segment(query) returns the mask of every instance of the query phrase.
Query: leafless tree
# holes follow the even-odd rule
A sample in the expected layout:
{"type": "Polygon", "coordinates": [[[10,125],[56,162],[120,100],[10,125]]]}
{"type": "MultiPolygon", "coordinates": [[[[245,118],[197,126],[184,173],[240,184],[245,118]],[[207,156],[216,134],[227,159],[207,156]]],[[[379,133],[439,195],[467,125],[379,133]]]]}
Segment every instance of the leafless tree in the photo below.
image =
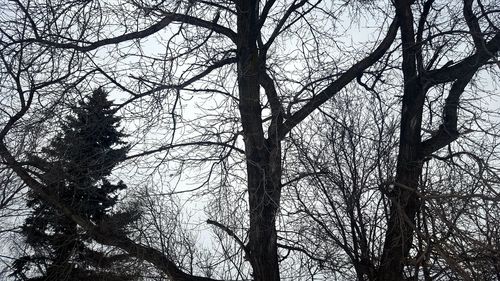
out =
{"type": "MultiPolygon", "coordinates": [[[[34,192],[72,219],[98,243],[122,249],[137,258],[146,261],[172,280],[203,280],[230,279],[279,280],[290,276],[353,276],[361,280],[401,280],[416,277],[415,272],[434,277],[435,267],[422,264],[443,264],[464,278],[471,272],[470,262],[456,260],[467,240],[430,243],[433,239],[441,239],[442,226],[430,227],[426,224],[438,217],[447,226],[461,227],[449,209],[438,210],[447,194],[436,196],[436,179],[456,163],[463,133],[484,128],[473,120],[485,120],[492,116],[480,103],[495,82],[481,88],[477,80],[498,81],[497,55],[500,48],[499,11],[495,1],[364,1],[256,0],[170,1],[29,1],[6,2],[1,17],[2,92],[9,107],[2,112],[0,155],[5,164],[34,192]],[[178,196],[208,202],[208,224],[221,242],[218,255],[208,257],[221,263],[204,263],[205,252],[196,252],[190,235],[182,235],[160,225],[142,228],[126,237],[86,220],[60,202],[37,180],[36,169],[24,162],[23,153],[16,153],[19,137],[34,123],[42,132],[54,119],[53,112],[64,110],[64,101],[99,82],[115,90],[124,122],[134,148],[122,170],[134,175],[137,186],[153,192],[141,193],[148,198],[160,198],[145,201],[152,211],[150,221],[161,222],[162,200],[178,196]],[[298,230],[292,220],[298,212],[306,213],[320,231],[311,236],[317,249],[304,249],[298,240],[305,230],[298,230]],[[174,256],[176,247],[166,246],[173,241],[183,245],[185,259],[174,256]],[[312,208],[323,204],[327,210],[343,210],[337,214],[323,214],[312,208]],[[328,135],[320,131],[324,122],[337,122],[328,135]],[[378,208],[366,216],[361,209],[366,201],[378,208]],[[368,32],[355,36],[358,25],[377,27],[368,32]],[[353,107],[330,112],[326,103],[353,107]],[[345,234],[328,233],[332,226],[330,219],[345,234]],[[374,105],[371,111],[355,104],[369,101],[374,105]],[[302,193],[303,182],[310,182],[311,192],[302,193]],[[313,150],[333,151],[331,159],[313,150]],[[320,161],[310,162],[309,146],[320,161]],[[367,151],[372,145],[377,153],[374,160],[367,151]],[[318,163],[335,163],[336,167],[317,167],[318,163]],[[324,259],[324,255],[338,255],[339,260],[324,259]],[[159,238],[150,244],[148,237],[159,238]]],[[[458,166],[475,163],[479,170],[489,167],[480,186],[498,198],[494,157],[478,154],[458,166]]],[[[476,229],[492,235],[493,211],[486,208],[476,229]]],[[[485,259],[477,265],[489,267],[492,259],[485,259]]],[[[494,245],[469,234],[483,245],[494,245]]],[[[179,220],[172,220],[168,227],[179,225],[179,220]]],[[[477,134],[469,137],[473,148],[477,134]]],[[[479,177],[472,168],[471,180],[479,177]]],[[[490,150],[496,156],[494,143],[490,150]]]]}

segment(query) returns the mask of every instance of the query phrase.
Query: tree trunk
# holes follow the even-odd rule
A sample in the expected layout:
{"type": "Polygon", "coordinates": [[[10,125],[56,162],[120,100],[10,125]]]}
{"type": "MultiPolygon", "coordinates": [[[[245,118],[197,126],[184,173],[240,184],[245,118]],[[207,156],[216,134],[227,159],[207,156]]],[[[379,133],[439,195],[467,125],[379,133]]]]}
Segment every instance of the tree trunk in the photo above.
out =
{"type": "Polygon", "coordinates": [[[253,269],[253,276],[256,281],[275,281],[280,280],[277,251],[277,238],[275,221],[280,199],[281,157],[281,148],[278,140],[265,140],[262,124],[259,77],[264,69],[265,62],[261,61],[257,46],[258,26],[258,0],[240,0],[238,4],[238,67],[239,107],[243,129],[246,156],[250,215],[250,225],[248,251],[250,256],[248,257],[253,269]]]}
{"type": "Polygon", "coordinates": [[[394,188],[390,196],[391,201],[390,214],[387,224],[387,229],[382,257],[379,267],[378,276],[378,281],[404,281],[403,269],[411,248],[414,232],[415,218],[420,206],[420,201],[416,193],[422,169],[421,138],[421,129],[423,109],[426,87],[418,75],[416,48],[413,25],[413,17],[411,9],[411,1],[401,0],[395,3],[401,32],[403,58],[402,69],[404,77],[404,92],[403,96],[400,129],[400,138],[398,160],[394,188]]]}
{"type": "Polygon", "coordinates": [[[420,207],[420,201],[416,192],[419,185],[419,180],[422,172],[421,137],[421,129],[422,113],[425,91],[415,78],[405,89],[405,94],[403,98],[403,103],[398,161],[395,181],[393,189],[390,195],[391,202],[390,213],[381,262],[379,267],[378,280],[391,281],[399,281],[403,280],[403,268],[411,247],[414,232],[415,220],[416,215],[420,207]]]}
{"type": "Polygon", "coordinates": [[[390,217],[388,221],[388,228],[386,234],[383,252],[377,280],[382,281],[400,281],[404,280],[403,273],[404,266],[409,254],[413,238],[415,221],[415,217],[419,209],[420,203],[419,199],[414,191],[407,188],[416,189],[419,183],[419,179],[422,169],[422,165],[415,162],[408,162],[397,166],[399,171],[396,180],[396,185],[394,188],[394,194],[391,200],[390,217]]]}

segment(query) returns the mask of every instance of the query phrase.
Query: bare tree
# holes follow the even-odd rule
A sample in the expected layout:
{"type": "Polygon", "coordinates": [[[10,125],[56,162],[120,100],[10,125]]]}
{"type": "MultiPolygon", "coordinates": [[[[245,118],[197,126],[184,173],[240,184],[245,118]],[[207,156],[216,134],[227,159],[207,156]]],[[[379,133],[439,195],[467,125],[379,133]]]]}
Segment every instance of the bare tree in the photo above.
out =
{"type": "MultiPolygon", "coordinates": [[[[334,171],[348,183],[358,183],[372,179],[359,174],[365,164],[378,169],[373,175],[378,181],[387,176],[387,185],[376,188],[352,184],[344,189],[343,200],[350,204],[344,210],[352,216],[336,223],[341,227],[360,228],[359,233],[351,232],[335,242],[353,265],[359,279],[402,280],[408,276],[413,245],[420,245],[419,217],[427,208],[422,199],[424,164],[454,142],[466,129],[461,127],[468,117],[459,120],[458,108],[467,110],[474,101],[464,101],[464,93],[476,88],[479,95],[485,92],[471,83],[494,63],[500,46],[498,10],[494,2],[465,0],[459,3],[432,1],[352,1],[340,2],[299,0],[281,1],[240,0],[236,1],[137,1],[104,2],[95,1],[67,2],[18,1],[6,3],[0,28],[3,63],[7,83],[2,88],[12,106],[3,113],[3,128],[0,132],[0,156],[27,186],[74,221],[99,243],[120,248],[139,259],[148,261],[172,280],[248,279],[261,280],[278,280],[283,272],[316,274],[313,263],[326,263],[298,245],[277,243],[292,227],[282,207],[295,206],[306,212],[318,200],[321,205],[330,198],[305,199],[282,190],[292,183],[334,171]],[[149,196],[169,197],[180,192],[211,199],[209,223],[234,244],[221,243],[223,264],[216,274],[184,265],[163,242],[147,245],[139,233],[127,237],[105,231],[105,226],[93,224],[60,202],[45,189],[30,166],[23,164],[23,156],[14,152],[17,131],[23,132],[30,121],[50,122],[50,111],[64,109],[64,99],[92,84],[91,80],[102,82],[119,91],[123,101],[119,106],[135,147],[127,169],[138,171],[139,182],[148,180],[165,185],[173,179],[190,180],[189,176],[198,171],[193,189],[172,184],[149,196]],[[349,109],[339,117],[346,129],[337,128],[329,140],[347,142],[342,153],[353,158],[332,160],[342,167],[326,170],[300,171],[295,159],[301,152],[292,153],[292,144],[306,150],[307,144],[294,144],[295,136],[315,135],[324,120],[318,123],[315,114],[341,93],[376,95],[379,103],[391,102],[396,94],[402,111],[394,116],[396,123],[380,131],[373,142],[389,150],[380,150],[379,162],[356,156],[366,142],[355,143],[363,122],[347,123],[349,109]],[[370,244],[362,239],[369,230],[358,209],[368,191],[381,206],[368,221],[385,223],[375,232],[376,239],[370,244]],[[377,22],[376,35],[353,43],[345,35],[353,35],[356,24],[377,22]],[[300,268],[286,262],[305,259],[300,268]],[[439,102],[430,102],[430,97],[438,97],[439,102]]],[[[309,215],[321,225],[324,218],[311,211],[309,215]]],[[[317,180],[314,187],[320,194],[328,195],[317,180]]],[[[339,264],[327,270],[332,275],[345,265],[339,264]]],[[[490,67],[492,80],[499,71],[490,67]]],[[[371,119],[373,125],[387,121],[371,119]]]]}
{"type": "Polygon", "coordinates": [[[397,105],[396,98],[392,97],[392,102],[388,104],[379,103],[376,95],[368,95],[361,93],[353,98],[351,91],[339,94],[325,105],[311,121],[315,130],[307,130],[310,134],[291,134],[292,143],[288,153],[294,155],[285,166],[289,171],[290,178],[285,186],[283,209],[289,212],[284,214],[284,219],[294,225],[295,231],[284,232],[280,239],[280,243],[284,249],[303,251],[318,263],[320,267],[326,268],[347,280],[377,280],[377,266],[382,252],[383,238],[383,229],[387,222],[391,196],[390,184],[395,171],[395,158],[397,146],[397,115],[394,110],[397,105]]]}

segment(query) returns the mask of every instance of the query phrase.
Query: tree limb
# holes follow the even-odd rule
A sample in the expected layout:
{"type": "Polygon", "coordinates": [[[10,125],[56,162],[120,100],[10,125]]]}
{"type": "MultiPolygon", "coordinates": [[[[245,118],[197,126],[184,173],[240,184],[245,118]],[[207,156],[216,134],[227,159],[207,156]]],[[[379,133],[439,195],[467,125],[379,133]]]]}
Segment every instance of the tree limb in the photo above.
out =
{"type": "Polygon", "coordinates": [[[251,254],[249,249],[241,239],[228,227],[216,221],[208,219],[206,222],[207,222],[207,224],[213,225],[219,228],[225,232],[236,241],[239,246],[244,250],[245,253],[249,258],[250,254],[251,254]]]}
{"type": "Polygon", "coordinates": [[[456,64],[449,67],[445,67],[427,72],[423,78],[426,79],[430,86],[453,81],[467,75],[471,70],[474,70],[485,64],[495,54],[499,52],[500,48],[500,32],[497,32],[495,36],[491,40],[486,43],[484,48],[480,49],[474,54],[464,59],[460,62],[456,64]]]}
{"type": "Polygon", "coordinates": [[[344,73],[336,80],[320,93],[309,101],[309,102],[291,116],[279,129],[278,135],[280,139],[284,138],[288,132],[303,120],[311,113],[345,87],[349,83],[359,75],[366,69],[374,64],[382,57],[392,44],[396,36],[398,28],[398,22],[395,17],[390,25],[386,36],[375,50],[366,57],[355,64],[344,73]]]}
{"type": "Polygon", "coordinates": [[[31,38],[15,41],[12,43],[37,43],[63,49],[72,49],[83,52],[88,52],[107,45],[112,45],[131,40],[144,38],[157,32],[174,22],[178,22],[206,28],[220,34],[224,35],[234,42],[236,42],[236,33],[229,28],[219,25],[214,21],[208,21],[182,14],[172,13],[166,13],[164,17],[158,22],[143,30],[128,33],[111,38],[108,38],[101,40],[82,46],[78,40],[68,43],[62,43],[56,42],[39,37],[31,38]]]}

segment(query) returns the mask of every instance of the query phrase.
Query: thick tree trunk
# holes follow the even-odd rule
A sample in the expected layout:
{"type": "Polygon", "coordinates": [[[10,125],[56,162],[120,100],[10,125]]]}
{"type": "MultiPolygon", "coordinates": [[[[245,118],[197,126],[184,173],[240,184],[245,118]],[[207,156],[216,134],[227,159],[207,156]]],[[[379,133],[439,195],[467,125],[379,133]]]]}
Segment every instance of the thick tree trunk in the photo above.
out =
{"type": "Polygon", "coordinates": [[[379,269],[378,280],[391,281],[399,281],[403,280],[403,267],[408,257],[411,246],[414,233],[415,218],[420,206],[419,199],[416,192],[419,185],[419,181],[422,171],[421,138],[421,127],[423,98],[425,90],[421,88],[418,82],[414,80],[405,90],[405,95],[403,99],[403,104],[399,150],[396,178],[393,189],[390,195],[391,203],[390,213],[381,263],[379,269]]]}
{"type": "Polygon", "coordinates": [[[418,187],[422,166],[414,160],[400,165],[399,171],[394,189],[394,194],[391,199],[390,217],[388,221],[388,228],[386,234],[383,252],[377,280],[382,281],[402,281],[405,262],[407,260],[412,243],[414,232],[415,218],[420,206],[419,199],[416,195],[415,191],[411,190],[418,187]]]}
{"type": "MultiPolygon", "coordinates": [[[[250,259],[254,272],[254,280],[280,280],[277,251],[277,238],[275,221],[280,199],[280,185],[279,187],[280,170],[273,171],[273,166],[279,162],[279,158],[274,157],[268,151],[261,151],[253,155],[260,155],[260,162],[252,162],[255,158],[249,155],[247,163],[248,167],[248,186],[250,209],[250,227],[249,240],[250,259]]],[[[263,150],[279,151],[279,148],[270,148],[267,144],[263,150]]]]}
{"type": "Polygon", "coordinates": [[[245,143],[247,169],[250,218],[249,243],[248,245],[249,259],[253,269],[253,278],[257,281],[275,281],[280,280],[277,251],[277,238],[275,220],[280,200],[281,150],[278,140],[266,140],[262,124],[259,80],[261,73],[264,69],[264,63],[259,56],[257,45],[258,27],[258,0],[240,0],[238,4],[238,36],[237,40],[238,54],[238,66],[239,106],[245,143]]]}
{"type": "Polygon", "coordinates": [[[418,76],[417,58],[413,24],[413,17],[411,9],[411,1],[401,0],[395,3],[401,32],[403,55],[402,69],[404,76],[404,92],[402,104],[399,151],[394,188],[390,197],[391,201],[390,216],[387,223],[387,229],[382,257],[379,267],[378,276],[378,281],[404,281],[403,269],[411,248],[414,232],[415,218],[420,206],[419,199],[416,192],[419,185],[419,181],[422,170],[421,137],[421,128],[423,107],[426,90],[424,83],[418,76]]]}

